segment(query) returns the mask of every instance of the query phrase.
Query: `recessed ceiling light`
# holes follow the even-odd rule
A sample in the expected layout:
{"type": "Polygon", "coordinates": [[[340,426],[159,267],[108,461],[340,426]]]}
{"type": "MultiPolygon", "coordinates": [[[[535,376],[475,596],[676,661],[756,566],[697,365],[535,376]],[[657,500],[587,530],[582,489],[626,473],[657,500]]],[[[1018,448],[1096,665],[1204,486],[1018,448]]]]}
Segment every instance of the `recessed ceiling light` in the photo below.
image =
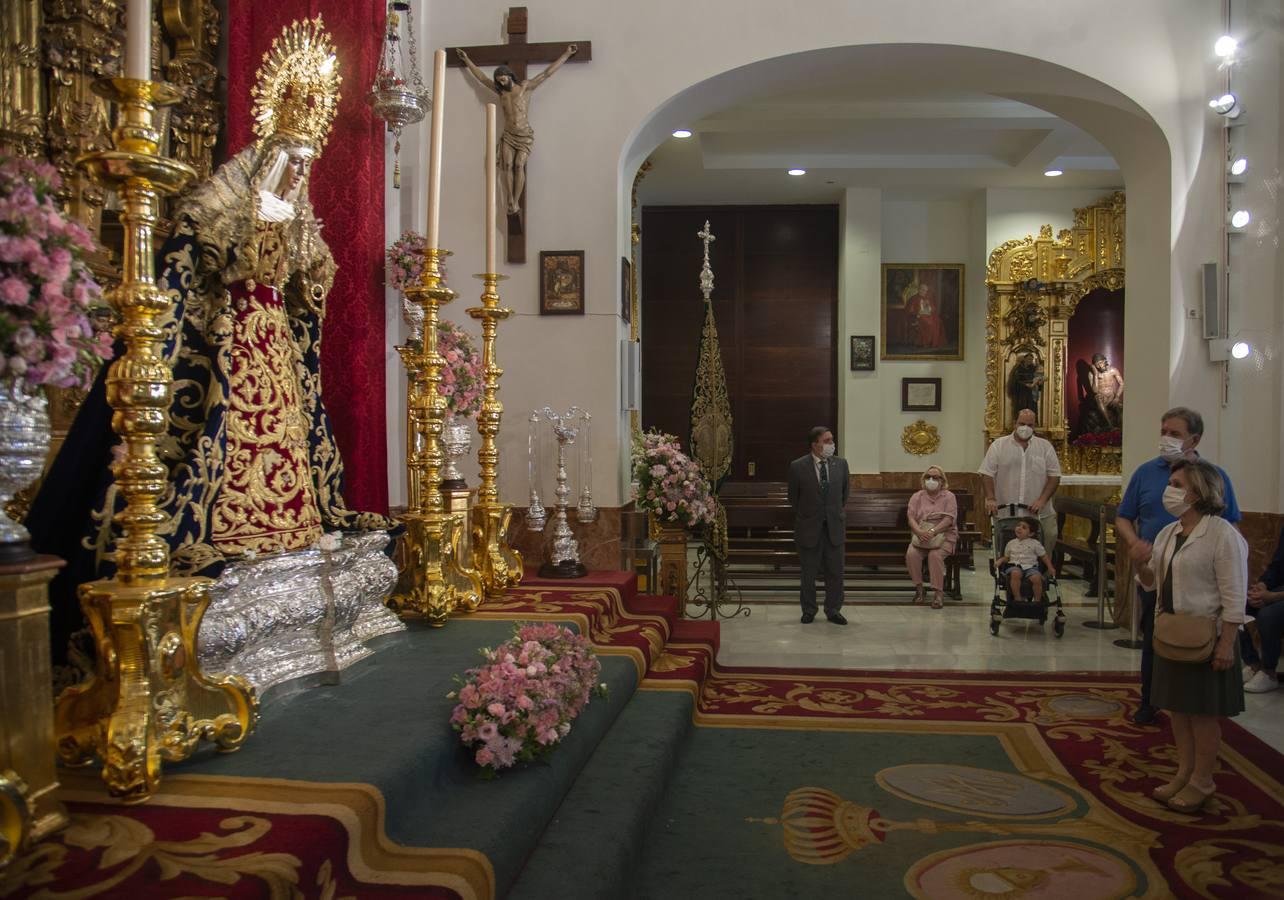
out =
{"type": "Polygon", "coordinates": [[[1045,171],[1044,175],[1048,177],[1057,177],[1063,175],[1063,170],[1059,169],[1052,168],[1045,171]]]}
{"type": "Polygon", "coordinates": [[[690,138],[692,135],[692,131],[685,129],[679,129],[672,132],[673,137],[681,139],[690,138]]]}
{"type": "Polygon", "coordinates": [[[1227,58],[1233,56],[1238,48],[1238,43],[1236,39],[1228,35],[1223,35],[1215,41],[1214,50],[1215,54],[1221,58],[1227,58]]]}
{"type": "Polygon", "coordinates": [[[792,176],[801,176],[806,174],[806,170],[801,168],[792,168],[788,170],[788,174],[792,176]]]}

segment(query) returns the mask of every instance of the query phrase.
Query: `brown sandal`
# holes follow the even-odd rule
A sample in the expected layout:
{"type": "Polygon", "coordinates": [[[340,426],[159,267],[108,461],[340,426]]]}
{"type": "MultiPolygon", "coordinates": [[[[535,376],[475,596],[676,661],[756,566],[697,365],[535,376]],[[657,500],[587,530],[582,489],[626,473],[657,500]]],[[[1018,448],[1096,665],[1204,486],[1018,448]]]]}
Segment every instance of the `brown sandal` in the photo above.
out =
{"type": "Polygon", "coordinates": [[[943,606],[943,600],[940,593],[935,593],[931,603],[931,609],[941,609],[943,606]]]}
{"type": "Polygon", "coordinates": [[[923,587],[921,586],[916,586],[914,597],[912,602],[916,604],[924,602],[925,598],[925,593],[923,587]]]}

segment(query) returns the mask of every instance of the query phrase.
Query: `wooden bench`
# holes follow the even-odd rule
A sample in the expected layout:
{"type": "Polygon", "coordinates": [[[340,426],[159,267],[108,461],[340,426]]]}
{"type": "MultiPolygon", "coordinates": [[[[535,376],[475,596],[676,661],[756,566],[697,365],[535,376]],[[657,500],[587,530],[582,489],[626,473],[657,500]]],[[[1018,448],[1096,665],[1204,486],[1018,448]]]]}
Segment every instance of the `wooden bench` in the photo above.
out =
{"type": "MultiPolygon", "coordinates": [[[[725,484],[719,498],[727,513],[729,541],[728,571],[742,590],[780,590],[782,578],[799,576],[800,569],[793,531],[794,515],[784,483],[725,484]]],[[[861,489],[851,491],[846,508],[847,526],[845,553],[846,589],[854,592],[885,591],[884,582],[910,584],[905,567],[905,552],[910,539],[907,517],[907,505],[913,489],[861,489]]],[[[946,560],[945,591],[955,598],[960,598],[959,572],[965,566],[971,569],[973,545],[979,534],[968,525],[974,499],[968,492],[957,492],[959,538],[954,551],[946,560]]]]}
{"type": "Polygon", "coordinates": [[[1085,596],[1096,597],[1100,580],[1099,567],[1104,556],[1108,582],[1113,569],[1115,550],[1113,529],[1108,527],[1114,520],[1115,507],[1101,502],[1072,497],[1058,496],[1054,501],[1057,512],[1058,539],[1050,555],[1058,573],[1064,574],[1064,565],[1067,558],[1080,568],[1088,587],[1085,596]],[[1067,522],[1071,519],[1083,520],[1087,525],[1088,535],[1084,537],[1072,533],[1083,529],[1067,529],[1067,522]]]}

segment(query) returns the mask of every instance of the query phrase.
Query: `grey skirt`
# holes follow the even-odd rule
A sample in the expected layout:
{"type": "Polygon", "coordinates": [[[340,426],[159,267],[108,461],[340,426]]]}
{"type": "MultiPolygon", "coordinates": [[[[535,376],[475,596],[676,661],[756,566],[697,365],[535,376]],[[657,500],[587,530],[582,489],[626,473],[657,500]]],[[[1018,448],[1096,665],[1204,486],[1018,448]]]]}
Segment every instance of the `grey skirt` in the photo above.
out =
{"type": "Polygon", "coordinates": [[[1171,661],[1156,653],[1153,657],[1151,703],[1166,711],[1197,715],[1232,717],[1245,710],[1240,651],[1236,640],[1233,663],[1228,670],[1214,671],[1210,661],[1187,663],[1171,661]]]}

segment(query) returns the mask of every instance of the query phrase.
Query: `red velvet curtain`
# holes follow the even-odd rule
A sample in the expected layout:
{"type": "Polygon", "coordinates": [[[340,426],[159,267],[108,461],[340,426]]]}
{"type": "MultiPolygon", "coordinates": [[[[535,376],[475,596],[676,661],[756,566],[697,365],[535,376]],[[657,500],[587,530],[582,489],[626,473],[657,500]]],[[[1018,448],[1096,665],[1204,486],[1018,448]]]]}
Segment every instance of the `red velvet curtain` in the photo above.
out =
{"type": "Polygon", "coordinates": [[[296,20],[321,16],[337,47],[342,86],[340,107],[327,143],[313,170],[310,193],[326,237],[339,271],[327,303],[321,350],[324,398],[346,469],[345,495],[349,506],[360,511],[387,512],[384,328],[384,143],[382,123],[375,119],[364,98],[375,75],[385,18],[385,0],[229,0],[227,145],[233,154],[252,141],[251,90],[261,58],[284,27],[296,20]]]}

